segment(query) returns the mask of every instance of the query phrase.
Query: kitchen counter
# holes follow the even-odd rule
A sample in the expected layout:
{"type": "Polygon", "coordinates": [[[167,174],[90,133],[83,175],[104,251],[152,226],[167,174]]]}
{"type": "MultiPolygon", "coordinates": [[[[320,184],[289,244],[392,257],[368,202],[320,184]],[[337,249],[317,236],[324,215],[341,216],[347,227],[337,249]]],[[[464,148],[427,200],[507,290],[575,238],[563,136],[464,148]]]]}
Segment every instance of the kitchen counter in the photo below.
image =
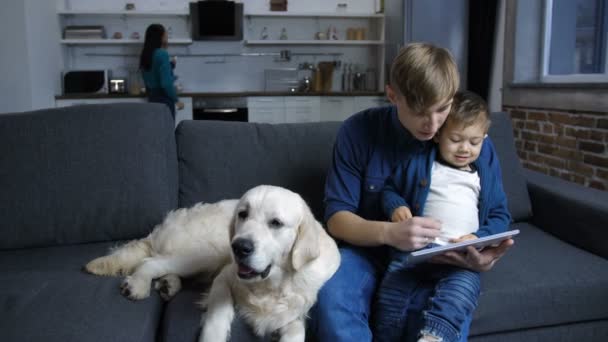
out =
{"type": "MultiPolygon", "coordinates": [[[[357,92],[287,92],[289,91],[281,92],[251,91],[244,91],[242,92],[185,92],[177,94],[180,97],[231,97],[264,96],[354,96],[384,96],[384,92],[363,91],[357,92]]],[[[56,95],[55,100],[80,99],[107,99],[140,98],[145,98],[145,95],[117,94],[71,94],[67,95],[56,95]]]]}

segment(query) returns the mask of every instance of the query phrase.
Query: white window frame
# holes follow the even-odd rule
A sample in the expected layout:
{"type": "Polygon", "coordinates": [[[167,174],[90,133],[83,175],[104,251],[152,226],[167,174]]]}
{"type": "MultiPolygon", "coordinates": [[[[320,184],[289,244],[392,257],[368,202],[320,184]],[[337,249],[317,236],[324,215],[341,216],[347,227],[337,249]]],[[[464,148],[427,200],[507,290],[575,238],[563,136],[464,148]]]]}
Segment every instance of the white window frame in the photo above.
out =
{"type": "Polygon", "coordinates": [[[549,74],[549,65],[551,36],[553,0],[544,0],[543,27],[542,26],[543,37],[542,55],[541,76],[541,82],[548,83],[608,83],[608,34],[604,47],[607,50],[605,56],[604,65],[605,63],[604,73],[598,74],[581,74],[553,75],[549,74]]]}

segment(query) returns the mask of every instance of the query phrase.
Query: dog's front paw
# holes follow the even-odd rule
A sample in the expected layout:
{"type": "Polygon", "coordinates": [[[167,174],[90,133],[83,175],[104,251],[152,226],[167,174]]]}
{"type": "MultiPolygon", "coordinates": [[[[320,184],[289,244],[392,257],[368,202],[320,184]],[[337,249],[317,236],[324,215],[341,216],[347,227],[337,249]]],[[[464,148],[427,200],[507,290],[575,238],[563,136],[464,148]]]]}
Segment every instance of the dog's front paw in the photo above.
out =
{"type": "Polygon", "coordinates": [[[181,281],[178,276],[173,274],[169,274],[161,278],[155,282],[155,289],[159,291],[160,296],[167,301],[171,299],[174,295],[178,293],[181,288],[181,281]]]}
{"type": "Polygon", "coordinates": [[[146,281],[130,276],[127,276],[120,286],[122,295],[132,300],[138,300],[146,298],[150,295],[150,282],[146,281]]]}

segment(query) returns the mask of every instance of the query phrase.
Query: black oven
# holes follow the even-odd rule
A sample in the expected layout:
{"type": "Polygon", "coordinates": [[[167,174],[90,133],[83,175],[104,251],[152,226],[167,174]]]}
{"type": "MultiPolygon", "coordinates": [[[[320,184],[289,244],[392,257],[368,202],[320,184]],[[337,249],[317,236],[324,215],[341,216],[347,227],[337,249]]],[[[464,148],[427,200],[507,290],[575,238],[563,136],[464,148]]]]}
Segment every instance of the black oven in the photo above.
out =
{"type": "Polygon", "coordinates": [[[247,101],[246,97],[195,97],[193,100],[193,120],[210,120],[233,121],[238,121],[247,122],[248,118],[247,101]]]}

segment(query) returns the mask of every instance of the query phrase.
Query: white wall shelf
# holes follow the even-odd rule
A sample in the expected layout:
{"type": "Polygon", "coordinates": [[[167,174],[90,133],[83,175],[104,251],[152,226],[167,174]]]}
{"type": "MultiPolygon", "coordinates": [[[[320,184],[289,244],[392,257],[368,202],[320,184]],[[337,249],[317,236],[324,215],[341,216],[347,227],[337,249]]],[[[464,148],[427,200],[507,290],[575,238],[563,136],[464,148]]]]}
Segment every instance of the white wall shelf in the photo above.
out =
{"type": "Polygon", "coordinates": [[[316,17],[339,18],[384,18],[384,14],[357,13],[345,13],[337,12],[333,13],[325,12],[321,13],[317,12],[254,12],[252,13],[245,13],[245,16],[250,17],[316,17]]]}
{"type": "Polygon", "coordinates": [[[383,45],[385,41],[377,40],[246,40],[245,43],[247,45],[383,45]]]}
{"type": "Polygon", "coordinates": [[[189,16],[189,11],[185,10],[151,10],[147,11],[123,10],[59,10],[57,13],[60,15],[100,15],[115,16],[113,15],[122,16],[189,16]]]}
{"type": "MultiPolygon", "coordinates": [[[[118,45],[139,44],[143,44],[143,40],[127,39],[61,39],[60,42],[61,44],[70,45],[118,45]]],[[[181,45],[185,45],[192,44],[192,39],[187,38],[175,39],[170,39],[169,44],[181,45]]]]}

